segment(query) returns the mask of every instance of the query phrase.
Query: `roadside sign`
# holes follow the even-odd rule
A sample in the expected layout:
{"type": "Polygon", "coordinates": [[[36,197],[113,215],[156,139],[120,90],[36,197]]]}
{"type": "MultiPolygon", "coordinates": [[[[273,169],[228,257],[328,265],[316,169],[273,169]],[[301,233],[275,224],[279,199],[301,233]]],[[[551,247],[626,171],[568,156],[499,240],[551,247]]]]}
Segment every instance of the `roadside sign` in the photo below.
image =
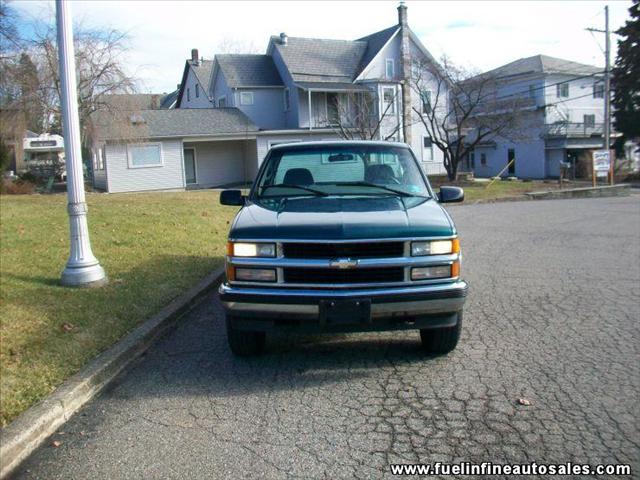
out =
{"type": "Polygon", "coordinates": [[[611,160],[610,151],[606,150],[598,150],[593,152],[593,169],[595,176],[600,177],[608,177],[611,167],[611,160]]]}

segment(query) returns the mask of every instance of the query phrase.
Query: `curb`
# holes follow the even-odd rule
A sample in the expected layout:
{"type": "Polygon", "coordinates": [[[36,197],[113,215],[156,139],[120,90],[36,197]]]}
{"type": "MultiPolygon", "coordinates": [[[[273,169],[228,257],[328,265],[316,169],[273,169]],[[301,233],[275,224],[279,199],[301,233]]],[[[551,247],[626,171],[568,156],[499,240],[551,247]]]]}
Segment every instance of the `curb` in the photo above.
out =
{"type": "Polygon", "coordinates": [[[447,204],[446,208],[468,205],[472,205],[489,204],[507,202],[516,202],[536,200],[556,200],[586,198],[599,198],[604,197],[629,196],[632,192],[633,185],[627,184],[618,184],[611,186],[591,187],[548,191],[528,192],[515,196],[508,196],[485,199],[480,199],[473,201],[467,201],[460,203],[447,204]]]}
{"type": "Polygon", "coordinates": [[[619,184],[617,185],[611,185],[595,187],[590,187],[570,189],[547,191],[531,192],[525,193],[528,197],[535,200],[558,199],[589,198],[623,196],[629,195],[631,191],[631,184],[619,184]]]}
{"type": "Polygon", "coordinates": [[[96,395],[124,369],[151,346],[165,333],[176,324],[179,319],[195,305],[193,304],[211,290],[218,282],[225,270],[222,266],[214,271],[185,293],[177,298],[110,348],[93,359],[77,373],[68,379],[52,393],[40,402],[24,412],[11,423],[0,431],[0,479],[5,478],[47,438],[52,434],[86,403],[96,395]]]}

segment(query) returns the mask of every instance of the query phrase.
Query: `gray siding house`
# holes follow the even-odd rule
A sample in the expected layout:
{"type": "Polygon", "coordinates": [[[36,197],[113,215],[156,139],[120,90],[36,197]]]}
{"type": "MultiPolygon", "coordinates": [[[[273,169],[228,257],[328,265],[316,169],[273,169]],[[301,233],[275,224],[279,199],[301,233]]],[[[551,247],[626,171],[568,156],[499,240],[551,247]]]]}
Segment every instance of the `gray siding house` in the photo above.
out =
{"type": "MultiPolygon", "coordinates": [[[[403,141],[411,145],[428,175],[444,173],[441,152],[433,146],[422,124],[413,119],[412,108],[421,105],[422,100],[410,87],[412,71],[435,60],[408,26],[406,5],[399,5],[397,25],[356,40],[337,40],[291,37],[283,33],[270,38],[265,54],[216,55],[213,61],[202,60],[195,48],[186,62],[173,109],[121,111],[118,120],[101,118],[103,128],[110,120],[118,124],[118,128],[97,130],[94,164],[100,165],[94,176],[96,187],[110,192],[211,187],[252,181],[268,149],[275,144],[314,140],[345,138],[403,141]]],[[[429,73],[425,70],[423,77],[428,82],[429,73]]]]}
{"type": "Polygon", "coordinates": [[[92,119],[100,141],[95,146],[99,160],[94,166],[94,183],[96,187],[109,192],[121,192],[163,190],[181,190],[192,186],[209,187],[225,184],[249,181],[255,176],[257,165],[252,159],[252,152],[256,152],[256,136],[258,129],[243,113],[234,108],[200,109],[139,110],[122,113],[101,112],[92,119]]]}

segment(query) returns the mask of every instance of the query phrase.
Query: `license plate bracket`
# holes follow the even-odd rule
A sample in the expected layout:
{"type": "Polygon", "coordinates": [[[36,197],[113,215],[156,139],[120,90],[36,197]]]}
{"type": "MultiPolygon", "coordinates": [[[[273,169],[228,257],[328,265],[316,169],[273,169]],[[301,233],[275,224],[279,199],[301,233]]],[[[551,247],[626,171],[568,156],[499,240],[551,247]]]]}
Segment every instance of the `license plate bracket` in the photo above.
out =
{"type": "Polygon", "coordinates": [[[371,299],[339,299],[337,300],[321,300],[319,306],[319,314],[321,324],[334,325],[371,323],[371,299]]]}

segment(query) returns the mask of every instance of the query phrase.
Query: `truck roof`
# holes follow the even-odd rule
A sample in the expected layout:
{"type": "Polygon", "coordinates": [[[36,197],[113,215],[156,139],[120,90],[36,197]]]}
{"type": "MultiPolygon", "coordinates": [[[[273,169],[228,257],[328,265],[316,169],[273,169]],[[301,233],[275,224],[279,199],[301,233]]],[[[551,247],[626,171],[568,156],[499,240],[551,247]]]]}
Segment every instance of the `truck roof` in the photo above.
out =
{"type": "Polygon", "coordinates": [[[398,142],[363,140],[323,140],[321,141],[317,141],[295,142],[279,144],[271,147],[271,150],[276,150],[294,147],[315,146],[330,146],[334,145],[339,146],[347,146],[351,145],[355,146],[359,145],[380,146],[392,147],[409,148],[409,147],[406,143],[398,142]]]}

